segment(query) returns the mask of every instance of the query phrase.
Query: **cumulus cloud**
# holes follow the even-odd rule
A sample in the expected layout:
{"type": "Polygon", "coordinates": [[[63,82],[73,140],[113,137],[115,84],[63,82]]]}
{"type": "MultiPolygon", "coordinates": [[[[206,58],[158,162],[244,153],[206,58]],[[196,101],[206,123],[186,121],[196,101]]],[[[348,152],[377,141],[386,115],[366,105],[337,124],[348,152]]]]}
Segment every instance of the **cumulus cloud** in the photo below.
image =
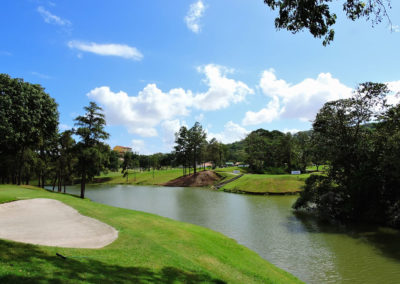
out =
{"type": "Polygon", "coordinates": [[[198,34],[201,30],[200,20],[203,16],[206,8],[202,0],[200,0],[196,2],[191,4],[188,12],[184,19],[188,28],[193,32],[198,34]]]}
{"type": "Polygon", "coordinates": [[[181,89],[173,89],[166,93],[161,90],[154,84],[149,84],[136,96],[128,96],[128,94],[122,91],[116,93],[112,91],[106,86],[93,89],[87,95],[104,106],[105,113],[107,120],[110,125],[123,125],[127,127],[129,132],[146,137],[157,136],[157,131],[154,127],[158,125],[161,121],[171,119],[177,116],[187,115],[189,113],[188,106],[192,97],[191,93],[181,89]]]}
{"type": "Polygon", "coordinates": [[[393,105],[399,104],[400,102],[400,80],[398,81],[394,81],[388,82],[386,83],[388,87],[391,92],[387,97],[387,103],[393,105]]]}
{"type": "Polygon", "coordinates": [[[166,120],[161,123],[162,135],[162,139],[164,144],[167,148],[171,150],[175,143],[175,133],[179,131],[179,129],[183,126],[187,126],[185,122],[181,122],[178,118],[174,120],[166,120]]]}
{"type": "Polygon", "coordinates": [[[210,139],[214,138],[223,143],[230,143],[244,139],[249,132],[249,131],[237,124],[231,121],[228,121],[224,126],[224,128],[222,132],[218,133],[208,133],[208,139],[210,139]]]}
{"type": "Polygon", "coordinates": [[[281,79],[277,78],[273,69],[263,71],[259,86],[263,92],[270,100],[266,107],[256,112],[248,111],[243,120],[243,125],[254,125],[267,122],[270,122],[279,118],[299,119],[305,121],[313,119],[323,104],[329,101],[350,97],[352,94],[352,88],[346,86],[337,79],[333,78],[330,73],[320,73],[316,79],[308,78],[297,84],[293,85],[281,79]]]}
{"type": "Polygon", "coordinates": [[[60,17],[53,14],[40,5],[37,9],[37,11],[42,17],[46,23],[53,24],[61,26],[71,26],[71,22],[69,20],[63,19],[60,17]]]}
{"type": "Polygon", "coordinates": [[[74,40],[68,42],[68,47],[72,49],[76,49],[81,51],[88,52],[103,56],[115,56],[133,60],[138,61],[142,60],[143,56],[141,52],[137,48],[122,44],[113,44],[115,43],[107,44],[102,44],[91,42],[86,42],[74,40]]]}
{"type": "Polygon", "coordinates": [[[143,154],[147,153],[147,151],[146,146],[144,141],[139,139],[133,139],[131,142],[132,151],[135,152],[143,154]]]}
{"type": "MultiPolygon", "coordinates": [[[[156,128],[160,123],[167,120],[174,121],[175,125],[177,124],[175,120],[177,117],[189,115],[191,109],[195,108],[208,111],[215,110],[228,107],[231,103],[235,103],[243,101],[247,95],[254,92],[243,83],[227,78],[222,72],[223,67],[214,65],[208,65],[200,69],[206,76],[205,82],[208,86],[207,92],[194,94],[189,90],[187,91],[181,88],[170,89],[167,93],[158,88],[156,84],[149,84],[135,96],[130,96],[124,91],[114,92],[107,86],[99,87],[92,90],[88,93],[88,96],[101,104],[104,108],[107,121],[110,125],[122,125],[126,126],[129,132],[145,137],[158,136],[156,128]]],[[[170,121],[164,126],[172,126],[170,121]]]]}
{"type": "Polygon", "coordinates": [[[245,117],[242,121],[243,125],[256,125],[262,123],[267,123],[271,122],[279,117],[282,112],[282,110],[280,107],[279,97],[273,97],[267,105],[266,107],[257,112],[254,112],[250,111],[246,112],[245,117]]]}
{"type": "Polygon", "coordinates": [[[209,88],[206,92],[197,94],[194,100],[195,107],[204,110],[216,110],[228,107],[232,103],[236,103],[244,101],[246,96],[254,93],[254,91],[242,82],[227,78],[227,74],[231,73],[234,71],[218,65],[210,64],[197,69],[206,76],[205,82],[209,88]]]}

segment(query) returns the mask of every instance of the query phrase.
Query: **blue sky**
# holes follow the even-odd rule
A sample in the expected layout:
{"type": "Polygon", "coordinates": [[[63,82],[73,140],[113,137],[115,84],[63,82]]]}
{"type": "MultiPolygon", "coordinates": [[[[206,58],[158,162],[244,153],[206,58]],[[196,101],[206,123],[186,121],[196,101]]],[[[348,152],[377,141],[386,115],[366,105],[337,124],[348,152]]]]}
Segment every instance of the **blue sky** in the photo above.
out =
{"type": "MultiPolygon", "coordinates": [[[[192,126],[198,120],[207,131],[209,138],[215,137],[226,144],[241,139],[250,131],[260,128],[292,131],[309,129],[316,112],[326,101],[348,97],[357,84],[365,81],[386,82],[395,92],[400,90],[400,4],[394,1],[389,12],[393,30],[386,20],[374,27],[364,19],[354,22],[344,19],[339,6],[335,41],[329,46],[323,47],[320,39],[315,39],[305,31],[294,35],[286,31],[274,29],[275,12],[269,10],[262,1],[234,0],[195,0],[191,1],[139,0],[112,1],[88,0],[83,1],[3,0],[0,12],[1,37],[0,42],[0,72],[32,82],[41,84],[59,105],[61,129],[72,128],[74,119],[92,99],[104,108],[111,137],[108,142],[112,147],[116,145],[131,146],[139,153],[170,152],[174,138],[173,133],[182,125],[192,126]]],[[[399,99],[392,93],[390,101],[395,102],[399,99]]]]}

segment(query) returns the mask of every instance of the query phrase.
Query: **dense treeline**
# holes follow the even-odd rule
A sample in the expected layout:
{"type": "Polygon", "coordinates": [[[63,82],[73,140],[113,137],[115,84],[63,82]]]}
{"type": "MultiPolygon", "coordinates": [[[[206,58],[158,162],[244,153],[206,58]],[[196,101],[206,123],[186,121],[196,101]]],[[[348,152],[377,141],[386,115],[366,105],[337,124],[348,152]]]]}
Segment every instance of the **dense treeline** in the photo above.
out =
{"type": "Polygon", "coordinates": [[[0,165],[0,176],[2,182],[19,184],[24,183],[28,183],[34,174],[40,180],[45,180],[50,173],[49,168],[49,160],[53,157],[58,138],[58,117],[57,104],[44,90],[40,85],[32,84],[25,82],[21,79],[14,79],[5,74],[0,74],[0,160],[2,161],[0,165]]]}
{"type": "Polygon", "coordinates": [[[102,142],[109,135],[104,131],[105,121],[101,109],[92,101],[89,106],[85,108],[86,114],[75,119],[77,128],[59,133],[58,126],[59,114],[55,100],[48,95],[40,85],[28,83],[21,79],[16,79],[4,74],[0,74],[0,178],[2,183],[29,184],[33,179],[37,180],[37,185],[43,187],[50,181],[51,185],[59,191],[68,184],[73,182],[74,177],[79,177],[81,182],[81,197],[84,197],[85,183],[110,165],[110,147],[102,142]],[[81,139],[77,142],[73,139],[73,134],[81,139]]]}
{"type": "Polygon", "coordinates": [[[329,170],[327,175],[318,175],[312,176],[307,180],[305,188],[294,207],[298,209],[304,208],[316,212],[320,217],[344,221],[362,221],[388,224],[395,227],[400,228],[400,104],[389,107],[386,103],[386,96],[389,91],[385,84],[365,83],[359,86],[352,98],[335,101],[326,103],[317,115],[313,125],[316,145],[322,148],[329,163],[329,170]]]}
{"type": "Polygon", "coordinates": [[[106,123],[102,109],[93,102],[84,108],[85,114],[75,118],[75,128],[60,133],[58,129],[58,118],[57,103],[39,86],[0,73],[0,179],[1,183],[28,184],[35,180],[39,186],[51,185],[59,190],[79,179],[81,186],[81,198],[85,193],[85,184],[104,171],[121,171],[128,181],[130,170],[154,170],[172,167],[182,167],[184,175],[194,173],[208,161],[213,168],[223,166],[228,162],[239,162],[248,166],[248,171],[255,173],[288,173],[293,170],[305,171],[309,165],[327,165],[328,171],[322,175],[312,175],[306,182],[305,188],[294,207],[313,211],[323,218],[345,221],[362,221],[383,223],[400,228],[400,105],[388,106],[385,99],[389,91],[385,84],[367,83],[361,84],[351,98],[326,103],[317,115],[312,130],[294,134],[259,129],[251,132],[244,140],[225,145],[213,138],[208,142],[206,133],[198,121],[190,128],[183,126],[176,134],[175,147],[173,153],[145,155],[129,152],[122,157],[120,153],[111,150],[104,140],[110,136],[104,129],[106,123]]]}

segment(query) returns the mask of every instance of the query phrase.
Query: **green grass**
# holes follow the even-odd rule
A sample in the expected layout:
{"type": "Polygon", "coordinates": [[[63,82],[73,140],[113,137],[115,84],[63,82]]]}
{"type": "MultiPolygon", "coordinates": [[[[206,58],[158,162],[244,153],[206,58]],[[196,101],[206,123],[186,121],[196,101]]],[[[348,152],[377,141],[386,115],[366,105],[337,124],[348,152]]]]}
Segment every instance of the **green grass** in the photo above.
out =
{"type": "Polygon", "coordinates": [[[7,185],[0,185],[0,201],[36,198],[49,198],[56,199],[77,209],[81,214],[95,218],[112,226],[119,231],[119,237],[115,242],[101,249],[72,249],[31,245],[4,240],[0,240],[0,283],[75,283],[79,282],[88,283],[230,283],[299,283],[299,280],[264,260],[254,252],[221,234],[205,228],[141,212],[108,206],[67,195],[49,192],[45,190],[7,185]],[[66,256],[66,260],[57,257],[56,252],[66,256]]]}
{"type": "Polygon", "coordinates": [[[245,173],[247,172],[247,168],[241,167],[227,167],[225,168],[217,168],[213,171],[218,172],[228,172],[233,173],[233,171],[240,171],[241,173],[245,173]]]}
{"type": "MultiPolygon", "coordinates": [[[[324,171],[328,170],[329,166],[327,165],[320,165],[318,169],[320,171],[324,171]]],[[[311,171],[316,171],[317,169],[317,167],[315,166],[308,166],[306,169],[306,170],[311,171]]]]}
{"type": "Polygon", "coordinates": [[[295,193],[301,191],[304,184],[306,178],[310,176],[309,174],[295,175],[279,175],[257,174],[246,174],[238,179],[232,182],[227,184],[220,189],[222,190],[232,192],[239,192],[261,194],[265,193],[276,194],[295,193]]]}
{"type": "Polygon", "coordinates": [[[126,184],[149,185],[159,185],[182,176],[182,169],[168,169],[164,170],[155,170],[153,178],[153,171],[146,171],[142,172],[130,170],[129,173],[128,180],[122,176],[121,172],[108,172],[107,174],[103,174],[99,176],[94,178],[94,183],[119,184],[126,184]]]}

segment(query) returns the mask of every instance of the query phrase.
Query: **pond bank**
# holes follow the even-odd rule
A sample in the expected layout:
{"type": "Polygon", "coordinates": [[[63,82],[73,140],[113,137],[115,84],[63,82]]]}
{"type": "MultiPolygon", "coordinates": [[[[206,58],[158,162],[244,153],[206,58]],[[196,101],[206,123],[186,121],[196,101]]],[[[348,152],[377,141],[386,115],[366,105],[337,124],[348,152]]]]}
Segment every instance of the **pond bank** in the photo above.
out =
{"type": "Polygon", "coordinates": [[[27,281],[36,282],[124,282],[139,283],[143,282],[182,283],[195,282],[218,283],[301,283],[294,276],[272,265],[252,251],[221,234],[205,228],[146,213],[114,207],[67,195],[50,192],[40,189],[6,185],[0,185],[0,202],[23,199],[38,198],[49,198],[58,200],[76,209],[83,215],[95,218],[119,230],[119,237],[115,242],[101,249],[75,249],[29,245],[0,239],[0,283],[15,283],[27,281]],[[68,258],[64,259],[57,257],[56,252],[68,258]]]}

